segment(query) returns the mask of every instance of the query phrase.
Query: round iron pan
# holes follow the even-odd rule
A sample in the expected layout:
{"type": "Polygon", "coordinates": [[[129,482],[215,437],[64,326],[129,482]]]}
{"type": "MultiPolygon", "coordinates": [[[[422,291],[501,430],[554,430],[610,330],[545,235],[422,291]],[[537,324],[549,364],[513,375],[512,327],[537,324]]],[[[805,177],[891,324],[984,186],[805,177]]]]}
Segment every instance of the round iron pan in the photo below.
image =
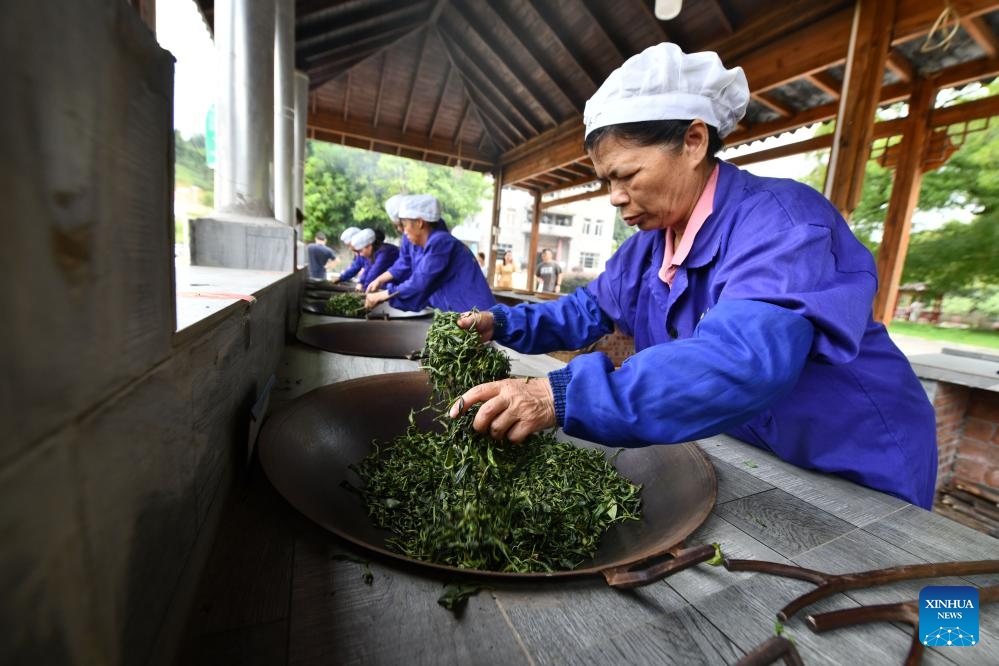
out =
{"type": "MultiPolygon", "coordinates": [[[[392,558],[437,571],[505,579],[537,579],[596,575],[662,556],[696,530],[709,515],[718,493],[714,468],[694,443],[626,449],[614,461],[618,470],[633,482],[642,484],[642,519],[616,525],[605,535],[595,557],[576,569],[549,573],[511,573],[465,569],[413,559],[389,550],[384,543],[388,532],[373,527],[359,496],[341,487],[343,481],[356,485],[361,481],[349,468],[372,452],[372,441],[387,442],[406,430],[410,408],[427,404],[430,391],[422,371],[363,377],[318,388],[278,408],[264,423],[258,444],[261,463],[270,481],[292,506],[319,525],[357,545],[392,558]]],[[[579,446],[611,453],[617,450],[573,438],[564,437],[579,446]]],[[[422,429],[432,427],[431,420],[425,412],[416,419],[422,429]]]]}
{"type": "Polygon", "coordinates": [[[297,336],[300,341],[327,351],[337,353],[387,358],[410,358],[424,347],[427,332],[431,324],[431,319],[418,319],[340,321],[331,323],[300,327],[297,336]]]}

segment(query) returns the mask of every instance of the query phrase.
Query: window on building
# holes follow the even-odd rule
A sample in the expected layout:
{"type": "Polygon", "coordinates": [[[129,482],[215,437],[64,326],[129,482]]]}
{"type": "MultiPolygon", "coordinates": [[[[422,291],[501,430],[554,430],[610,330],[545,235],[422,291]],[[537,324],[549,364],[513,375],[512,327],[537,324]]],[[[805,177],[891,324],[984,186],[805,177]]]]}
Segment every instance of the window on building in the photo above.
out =
{"type": "Polygon", "coordinates": [[[548,213],[542,213],[541,220],[542,223],[558,226],[572,226],[572,216],[563,214],[548,213]]]}
{"type": "Polygon", "coordinates": [[[599,261],[599,253],[584,252],[580,252],[580,265],[585,269],[592,269],[597,268],[599,261]]]}
{"type": "Polygon", "coordinates": [[[593,230],[594,228],[593,235],[598,236],[603,236],[603,223],[600,219],[594,222],[593,230]]]}
{"type": "Polygon", "coordinates": [[[585,235],[590,235],[592,232],[592,226],[593,222],[591,218],[584,218],[582,226],[582,233],[585,235]]]}
{"type": "Polygon", "coordinates": [[[504,256],[506,251],[513,251],[513,245],[509,243],[497,243],[497,253],[498,260],[502,260],[504,256]]]}

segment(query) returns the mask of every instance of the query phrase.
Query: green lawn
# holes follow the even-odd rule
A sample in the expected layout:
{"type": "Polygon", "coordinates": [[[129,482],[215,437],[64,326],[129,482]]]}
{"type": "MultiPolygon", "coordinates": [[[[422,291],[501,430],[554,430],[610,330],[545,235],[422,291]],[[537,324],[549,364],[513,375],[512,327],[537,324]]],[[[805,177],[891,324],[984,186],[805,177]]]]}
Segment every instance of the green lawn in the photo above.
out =
{"type": "Polygon", "coordinates": [[[941,328],[933,325],[900,321],[893,321],[889,326],[890,332],[909,336],[942,341],[951,343],[999,349],[999,332],[978,330],[951,328],[941,328]]]}

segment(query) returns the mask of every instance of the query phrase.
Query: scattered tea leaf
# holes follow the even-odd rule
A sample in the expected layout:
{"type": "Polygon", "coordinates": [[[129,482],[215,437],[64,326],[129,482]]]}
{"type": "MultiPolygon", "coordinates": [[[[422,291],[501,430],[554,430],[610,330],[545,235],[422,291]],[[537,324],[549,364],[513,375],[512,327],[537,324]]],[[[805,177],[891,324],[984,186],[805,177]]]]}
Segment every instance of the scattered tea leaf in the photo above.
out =
{"type": "Polygon", "coordinates": [[[438,604],[453,612],[457,612],[467,604],[468,598],[479,593],[483,588],[482,586],[470,584],[452,584],[445,587],[444,591],[438,599],[438,604]]]}

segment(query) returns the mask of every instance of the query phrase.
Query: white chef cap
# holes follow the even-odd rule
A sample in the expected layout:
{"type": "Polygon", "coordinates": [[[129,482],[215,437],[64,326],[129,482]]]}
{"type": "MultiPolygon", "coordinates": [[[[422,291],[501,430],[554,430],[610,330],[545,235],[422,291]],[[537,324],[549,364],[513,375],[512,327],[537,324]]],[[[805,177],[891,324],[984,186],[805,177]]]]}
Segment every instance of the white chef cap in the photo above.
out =
{"type": "Polygon", "coordinates": [[[385,209],[387,214],[393,223],[398,223],[399,219],[398,212],[400,200],[402,199],[403,195],[396,194],[389,198],[385,203],[385,209]]]}
{"type": "Polygon", "coordinates": [[[441,213],[440,203],[435,196],[425,195],[409,195],[401,197],[398,210],[398,217],[401,219],[421,219],[427,222],[436,222],[440,219],[441,213]]]}
{"type": "Polygon", "coordinates": [[[341,233],[340,238],[341,243],[350,244],[352,236],[357,233],[360,229],[356,227],[349,227],[341,233]]]}
{"type": "Polygon", "coordinates": [[[748,82],[741,67],[726,69],[715,52],[685,53],[673,43],[665,42],[653,46],[630,58],[610,74],[594,95],[587,101],[584,110],[585,135],[600,127],[640,121],[700,119],[717,129],[720,137],[728,135],[744,115],[749,99],[748,82]]]}
{"type": "Polygon", "coordinates": [[[375,231],[369,228],[359,230],[355,235],[352,235],[350,242],[353,248],[359,251],[370,245],[374,242],[376,236],[375,231]]]}

